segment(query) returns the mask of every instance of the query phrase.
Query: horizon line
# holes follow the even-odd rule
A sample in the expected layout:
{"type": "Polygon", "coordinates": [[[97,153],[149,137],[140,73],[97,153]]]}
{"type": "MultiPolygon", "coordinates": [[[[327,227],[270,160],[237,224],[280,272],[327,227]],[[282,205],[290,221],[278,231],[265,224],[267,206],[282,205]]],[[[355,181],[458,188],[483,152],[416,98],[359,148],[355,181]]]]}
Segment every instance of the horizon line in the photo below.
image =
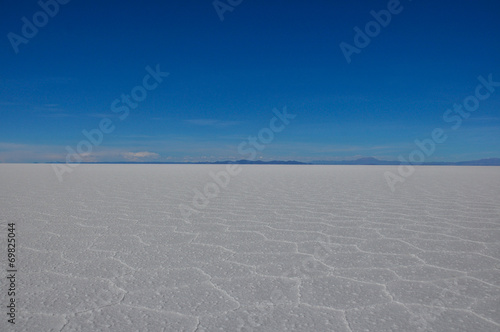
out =
{"type": "Polygon", "coordinates": [[[372,165],[376,166],[409,164],[413,165],[446,166],[500,166],[500,158],[496,157],[483,158],[474,160],[450,161],[435,161],[413,162],[405,162],[394,160],[386,160],[373,157],[361,157],[361,158],[345,160],[322,160],[320,159],[307,162],[292,160],[280,160],[276,159],[270,160],[250,160],[246,159],[232,160],[200,161],[90,161],[74,162],[52,161],[13,162],[4,162],[0,161],[0,164],[244,164],[267,165],[271,164],[294,165],[365,165],[369,166],[372,165]]]}

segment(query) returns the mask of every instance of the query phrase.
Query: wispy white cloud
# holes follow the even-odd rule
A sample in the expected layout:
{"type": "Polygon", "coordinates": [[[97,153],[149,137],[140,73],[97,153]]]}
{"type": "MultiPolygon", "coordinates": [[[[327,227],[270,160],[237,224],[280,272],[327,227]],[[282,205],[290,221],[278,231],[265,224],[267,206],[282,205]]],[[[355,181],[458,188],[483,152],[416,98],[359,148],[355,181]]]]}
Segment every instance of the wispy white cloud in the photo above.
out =
{"type": "Polygon", "coordinates": [[[499,121],[500,119],[500,117],[471,117],[466,121],[477,121],[490,122],[499,121]]]}
{"type": "Polygon", "coordinates": [[[202,126],[222,127],[226,127],[233,126],[241,124],[241,122],[239,121],[226,121],[214,119],[189,119],[191,120],[186,120],[186,122],[193,125],[202,126]]]}
{"type": "Polygon", "coordinates": [[[122,153],[122,155],[125,159],[133,161],[145,160],[150,159],[157,159],[161,156],[157,153],[145,151],[141,151],[143,152],[126,152],[122,153]]]}
{"type": "Polygon", "coordinates": [[[17,143],[1,142],[0,143],[0,150],[6,150],[25,149],[31,146],[30,145],[17,143]]]}
{"type": "Polygon", "coordinates": [[[65,113],[50,113],[48,114],[44,114],[38,115],[42,117],[55,118],[61,118],[74,117],[74,115],[73,114],[65,113]]]}
{"type": "Polygon", "coordinates": [[[0,85],[5,85],[27,87],[31,88],[32,87],[46,86],[47,84],[54,85],[66,85],[77,81],[77,79],[69,77],[47,77],[43,78],[16,79],[0,78],[0,85]]]}
{"type": "Polygon", "coordinates": [[[137,134],[133,135],[116,135],[116,137],[124,139],[133,139],[137,138],[144,139],[148,138],[154,139],[158,138],[158,135],[148,135],[137,134]]]}
{"type": "Polygon", "coordinates": [[[39,117],[58,118],[76,117],[75,116],[75,115],[68,112],[58,104],[44,104],[42,105],[35,105],[31,107],[33,112],[39,117]]]}
{"type": "Polygon", "coordinates": [[[86,116],[94,118],[116,118],[120,115],[117,114],[107,113],[99,113],[95,112],[93,113],[87,113],[86,116]]]}
{"type": "Polygon", "coordinates": [[[4,101],[0,101],[0,106],[23,106],[28,105],[28,104],[20,102],[14,102],[4,101]]]}
{"type": "Polygon", "coordinates": [[[65,156],[64,152],[55,152],[64,150],[60,149],[56,149],[52,146],[39,144],[30,144],[6,142],[0,142],[0,162],[32,162],[59,161],[64,160],[65,156]]]}

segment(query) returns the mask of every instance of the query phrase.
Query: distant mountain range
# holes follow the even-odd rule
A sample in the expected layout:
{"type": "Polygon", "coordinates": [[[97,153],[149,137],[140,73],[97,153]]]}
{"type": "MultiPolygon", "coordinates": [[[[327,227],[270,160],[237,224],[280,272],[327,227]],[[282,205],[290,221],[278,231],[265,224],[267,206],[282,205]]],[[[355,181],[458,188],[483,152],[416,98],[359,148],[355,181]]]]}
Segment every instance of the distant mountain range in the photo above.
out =
{"type": "Polygon", "coordinates": [[[307,163],[296,161],[279,161],[277,160],[269,161],[255,160],[257,161],[245,160],[240,160],[236,161],[224,161],[210,162],[206,164],[263,164],[290,165],[306,165],[311,163],[307,163]]]}
{"type": "MultiPolygon", "coordinates": [[[[271,161],[266,161],[258,160],[254,161],[250,160],[225,161],[205,162],[82,162],[82,164],[241,164],[264,165],[399,165],[402,163],[398,161],[392,161],[382,160],[372,157],[365,157],[354,160],[332,161],[324,161],[320,160],[314,161],[308,163],[290,160],[286,161],[275,160],[271,161]]],[[[500,158],[489,158],[477,160],[454,162],[423,162],[418,165],[468,166],[500,166],[500,158]]]]}
{"type": "MultiPolygon", "coordinates": [[[[342,161],[312,161],[311,164],[334,165],[400,165],[402,162],[394,161],[380,160],[376,158],[372,157],[366,157],[354,160],[342,161]]],[[[419,163],[419,165],[437,165],[460,166],[500,166],[500,158],[487,158],[489,159],[484,159],[468,161],[452,162],[427,162],[419,163]]]]}

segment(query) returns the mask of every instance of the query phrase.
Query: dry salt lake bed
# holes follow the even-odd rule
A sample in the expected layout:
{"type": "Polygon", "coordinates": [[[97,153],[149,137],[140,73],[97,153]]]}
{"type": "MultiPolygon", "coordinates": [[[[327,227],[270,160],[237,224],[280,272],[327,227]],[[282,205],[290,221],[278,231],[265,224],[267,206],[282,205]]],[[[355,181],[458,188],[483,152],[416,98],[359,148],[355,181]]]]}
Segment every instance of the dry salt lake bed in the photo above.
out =
{"type": "Polygon", "coordinates": [[[0,331],[374,331],[500,331],[500,167],[444,167],[422,166],[392,193],[383,175],[388,170],[397,173],[397,166],[273,166],[247,165],[224,186],[214,184],[211,175],[226,170],[226,165],[80,165],[60,183],[50,164],[1,164],[0,169],[1,262],[5,276],[1,278],[2,309],[0,331]],[[7,244],[9,223],[15,223],[15,296],[9,296],[7,244]],[[9,298],[15,298],[15,325],[8,322],[9,298]],[[211,190],[211,198],[203,200],[199,195],[206,189],[211,190]]]}

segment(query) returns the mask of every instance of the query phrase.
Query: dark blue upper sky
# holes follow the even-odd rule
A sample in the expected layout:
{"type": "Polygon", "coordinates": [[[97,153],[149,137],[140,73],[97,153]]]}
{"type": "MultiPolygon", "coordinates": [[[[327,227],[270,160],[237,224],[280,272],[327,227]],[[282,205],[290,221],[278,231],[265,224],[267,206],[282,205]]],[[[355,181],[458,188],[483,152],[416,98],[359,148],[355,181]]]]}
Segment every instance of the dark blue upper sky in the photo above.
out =
{"type": "MultiPolygon", "coordinates": [[[[366,155],[395,161],[400,154],[406,158],[417,147],[413,141],[431,138],[434,128],[442,128],[447,136],[426,159],[449,161],[500,157],[500,86],[491,91],[481,88],[481,94],[490,93],[467,118],[447,111],[475,94],[479,75],[500,82],[500,1],[466,0],[459,1],[401,0],[398,14],[392,14],[391,21],[347,62],[339,45],[342,41],[354,46],[355,27],[362,29],[374,19],[369,12],[384,10],[392,1],[328,0],[245,0],[224,13],[222,22],[211,0],[155,1],[93,1],[73,0],[61,6],[54,17],[36,13],[42,10],[36,0],[1,0],[0,5],[0,162],[64,161],[68,153],[66,146],[79,151],[81,159],[91,161],[189,161],[247,159],[251,156],[238,153],[238,145],[250,149],[249,139],[268,127],[275,108],[281,112],[284,107],[296,117],[257,153],[256,158],[269,159],[321,160],[348,159],[366,155]],[[148,67],[154,68],[170,74],[125,116],[123,112],[113,112],[112,103],[142,84],[148,67]],[[97,130],[104,118],[114,129],[102,134],[102,140],[88,148],[83,131],[97,130]],[[24,16],[31,25],[34,16],[40,26],[35,35],[23,36],[24,16]]],[[[237,0],[219,0],[224,4],[238,4],[237,0]]],[[[125,103],[119,100],[115,107],[124,107],[125,103]]]]}

